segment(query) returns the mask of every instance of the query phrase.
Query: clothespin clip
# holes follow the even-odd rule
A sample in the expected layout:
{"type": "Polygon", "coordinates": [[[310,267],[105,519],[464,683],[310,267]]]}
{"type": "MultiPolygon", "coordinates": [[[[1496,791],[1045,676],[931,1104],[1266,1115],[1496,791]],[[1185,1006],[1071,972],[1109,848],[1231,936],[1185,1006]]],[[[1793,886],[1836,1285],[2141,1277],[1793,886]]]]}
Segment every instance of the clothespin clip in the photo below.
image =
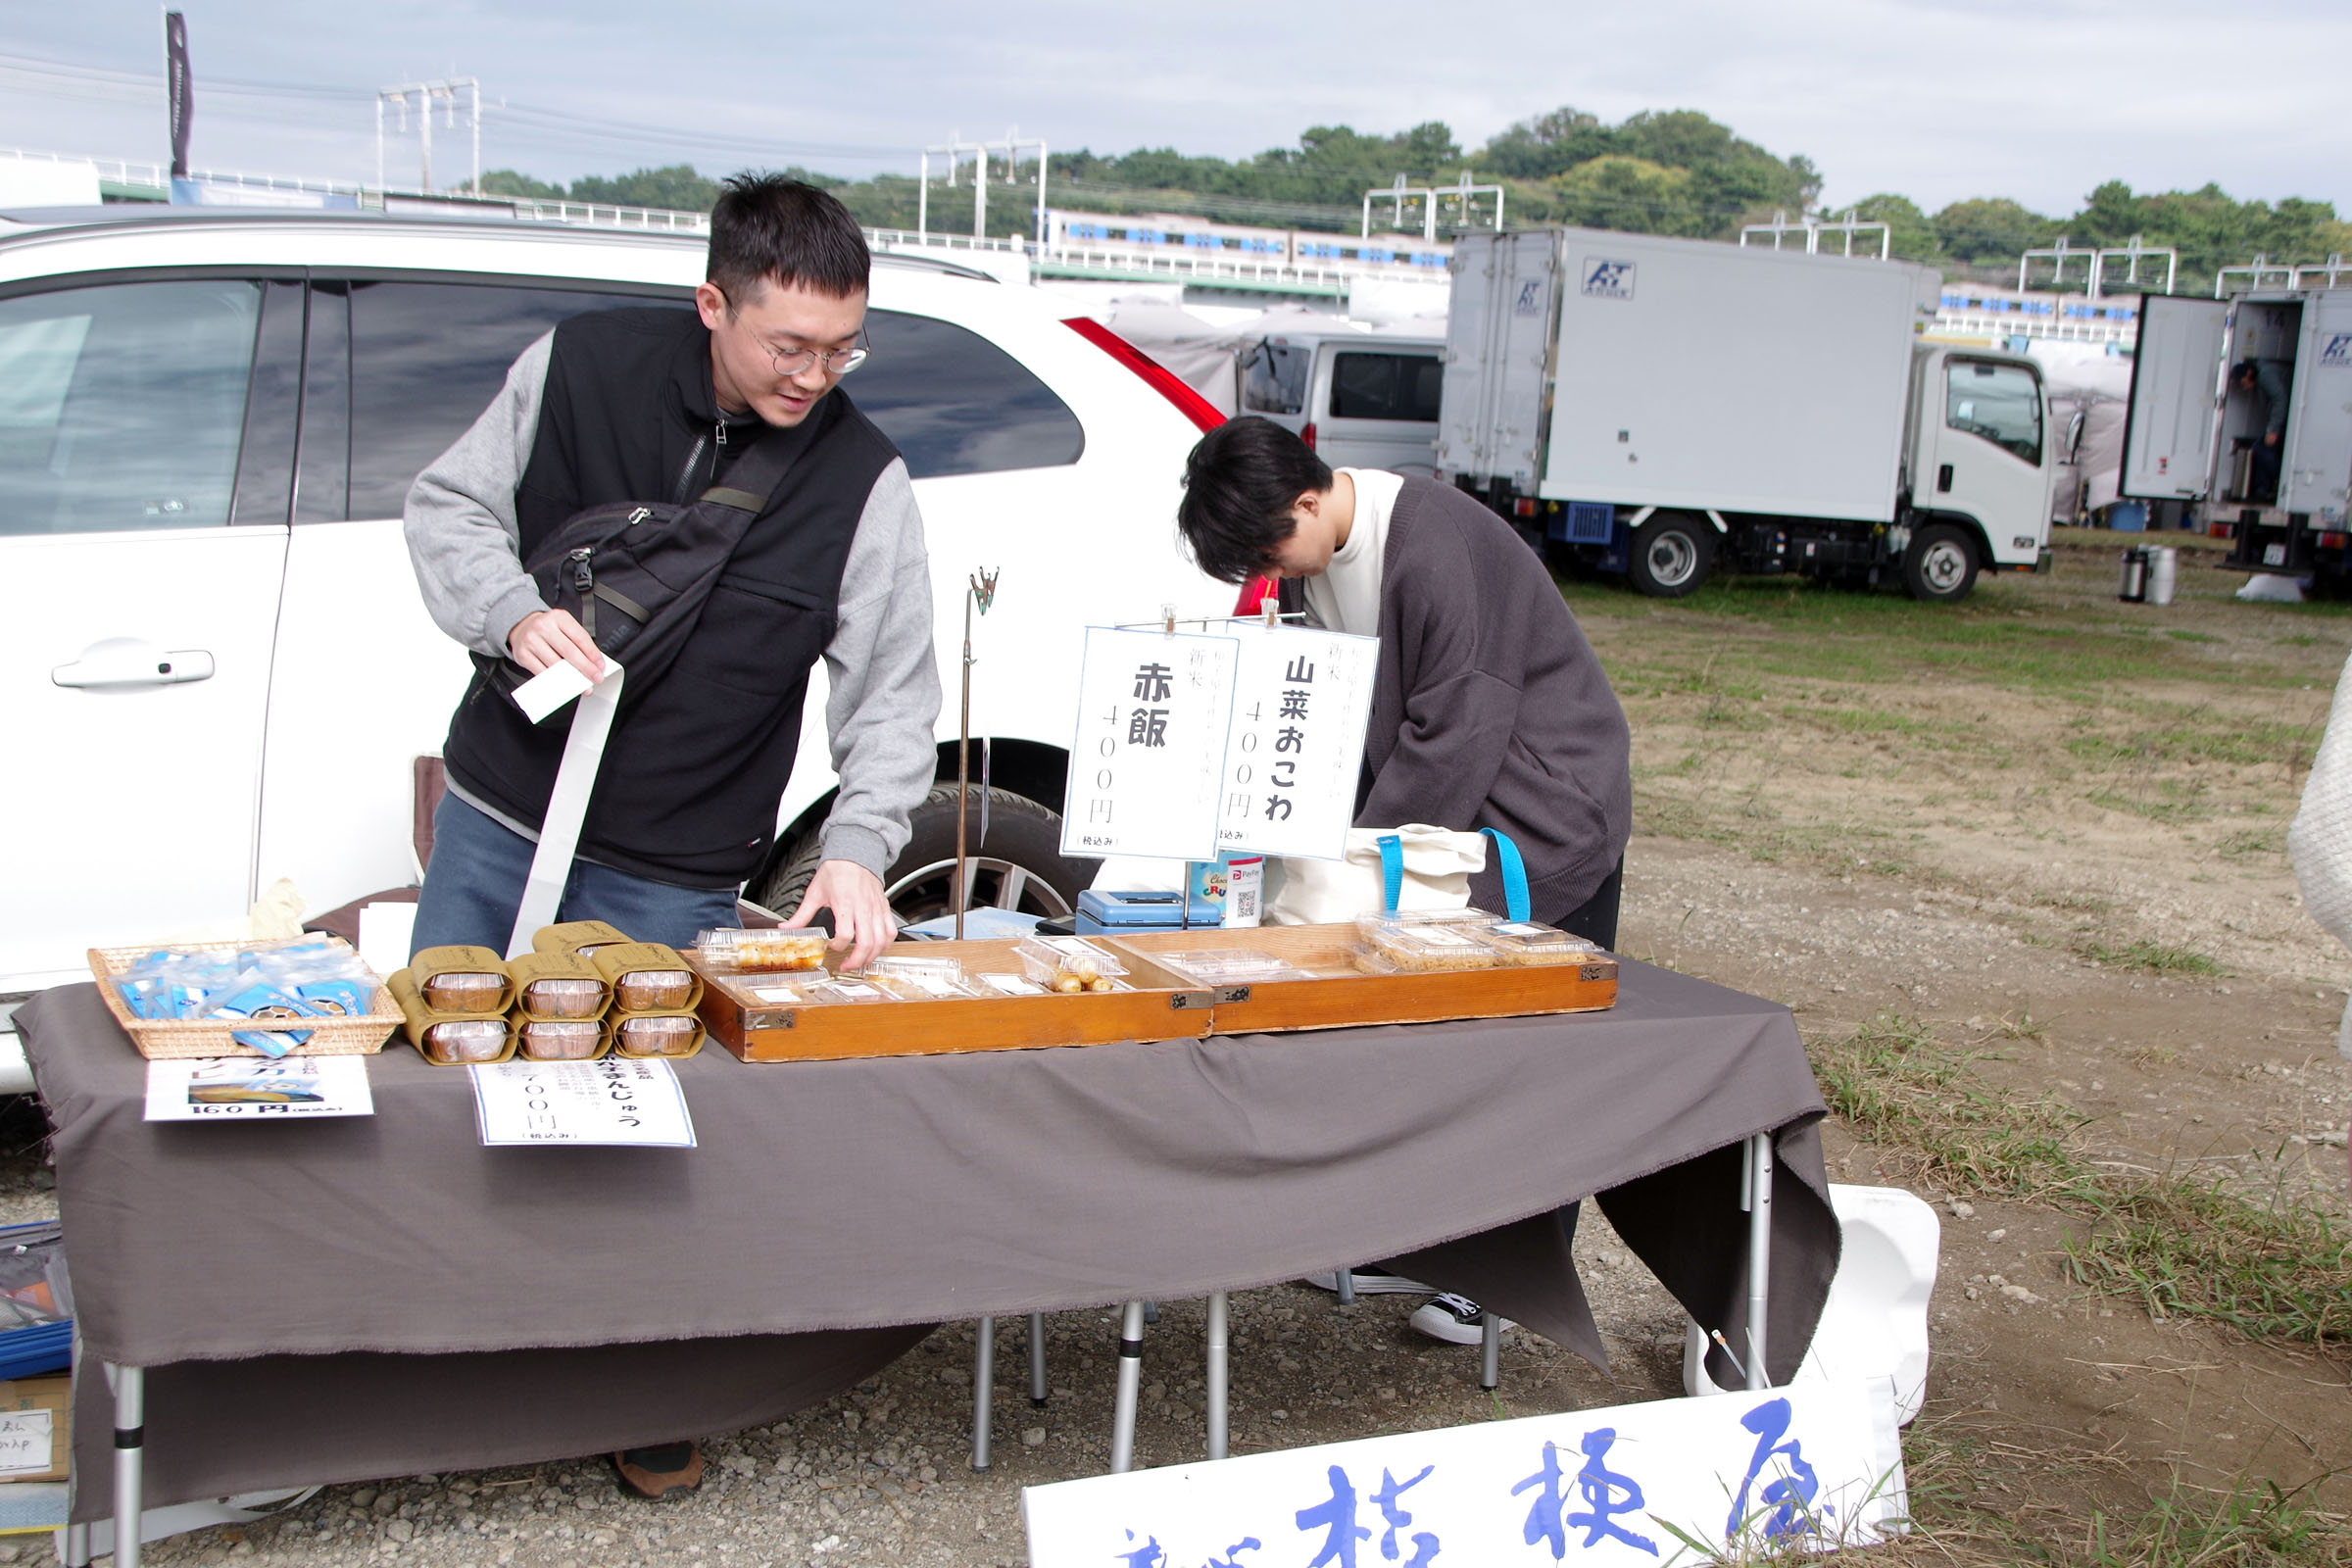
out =
{"type": "Polygon", "coordinates": [[[1269,591],[1261,598],[1260,609],[1264,628],[1268,630],[1277,629],[1280,612],[1279,598],[1275,592],[1269,591]]]}
{"type": "Polygon", "coordinates": [[[1000,571],[992,571],[982,568],[969,578],[970,589],[978,611],[984,616],[991,609],[1000,571]]]}
{"type": "Polygon", "coordinates": [[[1176,634],[1176,606],[1172,603],[1163,603],[1162,608],[1163,630],[1165,635],[1172,637],[1176,634]]]}

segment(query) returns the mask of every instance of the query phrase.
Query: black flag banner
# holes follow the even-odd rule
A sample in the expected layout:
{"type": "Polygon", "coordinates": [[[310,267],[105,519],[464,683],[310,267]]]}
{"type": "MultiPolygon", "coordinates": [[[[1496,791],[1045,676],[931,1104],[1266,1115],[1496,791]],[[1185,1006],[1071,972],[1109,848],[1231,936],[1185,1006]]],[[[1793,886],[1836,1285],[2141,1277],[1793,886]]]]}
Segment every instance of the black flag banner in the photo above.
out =
{"type": "Polygon", "coordinates": [[[173,178],[186,178],[188,172],[187,163],[192,97],[186,27],[182,12],[166,12],[167,69],[172,158],[171,173],[173,178]]]}

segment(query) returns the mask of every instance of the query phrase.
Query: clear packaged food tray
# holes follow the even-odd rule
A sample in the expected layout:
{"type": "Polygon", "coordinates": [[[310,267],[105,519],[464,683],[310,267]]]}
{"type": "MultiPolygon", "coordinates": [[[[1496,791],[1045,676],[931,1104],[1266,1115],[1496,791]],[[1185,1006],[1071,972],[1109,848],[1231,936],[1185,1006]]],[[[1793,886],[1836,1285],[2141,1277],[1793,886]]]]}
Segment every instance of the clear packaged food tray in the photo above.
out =
{"type": "Polygon", "coordinates": [[[605,988],[601,981],[593,978],[550,977],[529,982],[524,988],[524,1010],[542,1019],[564,1020],[593,1020],[603,1012],[605,1004],[605,988]]]}
{"type": "Polygon", "coordinates": [[[1028,977],[1061,994],[1123,989],[1114,979],[1127,973],[1124,965],[1106,951],[1079,937],[1033,936],[1022,940],[1015,949],[1028,977]]]}
{"type": "Polygon", "coordinates": [[[453,1020],[432,1024],[423,1030],[422,1053],[430,1060],[440,1064],[492,1063],[506,1053],[509,1027],[503,1018],[453,1020]]]}
{"type": "Polygon", "coordinates": [[[420,989],[427,1007],[436,1012],[479,1012],[498,1009],[508,984],[508,976],[502,973],[470,971],[445,971],[428,977],[420,989]]]}
{"type": "Polygon", "coordinates": [[[878,957],[854,976],[879,986],[897,999],[907,1001],[932,1001],[965,997],[972,995],[964,980],[960,962],[951,958],[878,957]]]}
{"type": "Polygon", "coordinates": [[[1154,961],[1205,986],[1233,985],[1311,979],[1311,974],[1259,950],[1238,949],[1154,953],[1154,961]]]}
{"type": "Polygon", "coordinates": [[[1495,967],[1501,955],[1470,928],[1454,924],[1426,922],[1415,923],[1378,922],[1366,934],[1367,947],[1402,971],[1433,972],[1495,967]]]}
{"type": "Polygon", "coordinates": [[[694,1047],[700,1031],[699,1021],[689,1014],[622,1018],[613,1025],[614,1043],[617,1049],[636,1055],[685,1054],[694,1047]]]}
{"type": "Polygon", "coordinates": [[[1580,962],[1600,950],[1596,944],[1537,922],[1500,920],[1477,929],[1476,935],[1495,949],[1502,963],[1512,965],[1564,964],[1580,962]]]}
{"type": "Polygon", "coordinates": [[[699,932],[696,946],[705,963],[746,973],[816,971],[823,968],[827,937],[822,931],[787,930],[710,929],[699,932]]]}
{"type": "Polygon", "coordinates": [[[582,1060],[594,1057],[600,1049],[603,1025],[593,1020],[527,1020],[517,1029],[519,1053],[523,1057],[535,1060],[582,1060]]]}
{"type": "Polygon", "coordinates": [[[632,1012],[686,1006],[692,999],[693,976],[686,970],[644,969],[624,972],[614,982],[614,1004],[619,1011],[632,1012]]]}

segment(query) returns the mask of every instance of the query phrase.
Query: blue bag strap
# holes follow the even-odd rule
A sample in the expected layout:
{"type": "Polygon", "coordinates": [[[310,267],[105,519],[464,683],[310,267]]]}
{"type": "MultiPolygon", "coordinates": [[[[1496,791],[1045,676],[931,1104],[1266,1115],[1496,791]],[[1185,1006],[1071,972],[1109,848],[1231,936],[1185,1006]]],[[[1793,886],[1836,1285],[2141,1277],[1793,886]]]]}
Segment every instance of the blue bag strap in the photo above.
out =
{"type": "Polygon", "coordinates": [[[1384,890],[1384,913],[1395,913],[1398,910],[1403,875],[1400,836],[1392,833],[1379,836],[1376,841],[1381,859],[1384,890]]]}
{"type": "Polygon", "coordinates": [[[1514,842],[1506,834],[1491,827],[1479,830],[1494,841],[1505,893],[1507,916],[1513,921],[1528,921],[1531,917],[1531,906],[1522,858],[1514,842]]]}

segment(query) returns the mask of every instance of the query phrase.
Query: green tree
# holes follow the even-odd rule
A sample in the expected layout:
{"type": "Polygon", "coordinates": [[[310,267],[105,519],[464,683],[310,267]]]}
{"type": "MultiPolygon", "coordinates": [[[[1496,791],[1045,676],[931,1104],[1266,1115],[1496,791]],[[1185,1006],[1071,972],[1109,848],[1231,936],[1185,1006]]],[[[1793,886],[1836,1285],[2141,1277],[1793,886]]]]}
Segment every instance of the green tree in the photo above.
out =
{"type": "Polygon", "coordinates": [[[1848,210],[1848,216],[1863,220],[1886,222],[1889,229],[1889,244],[1892,255],[1899,259],[1917,262],[1936,262],[1943,257],[1933,220],[1909,198],[1893,193],[1879,193],[1863,199],[1848,210]]]}
{"type": "Polygon", "coordinates": [[[1718,224],[1700,202],[1697,179],[1690,171],[1620,154],[1588,160],[1548,182],[1560,220],[1577,226],[1695,237],[1711,233],[1718,224]]]}
{"type": "Polygon", "coordinates": [[[562,200],[566,193],[562,185],[546,183],[510,169],[488,171],[481,176],[480,187],[483,194],[544,200],[562,200]]]}
{"type": "Polygon", "coordinates": [[[1951,203],[1935,215],[1934,225],[1936,239],[1946,253],[1964,262],[2014,262],[2024,249],[2046,243],[2057,231],[2052,221],[2006,198],[1977,198],[1951,203]]]}
{"type": "Polygon", "coordinates": [[[614,177],[585,176],[572,182],[569,195],[570,200],[691,212],[708,212],[714,203],[718,192],[717,182],[697,172],[690,164],[657,168],[642,168],[614,177]]]}

